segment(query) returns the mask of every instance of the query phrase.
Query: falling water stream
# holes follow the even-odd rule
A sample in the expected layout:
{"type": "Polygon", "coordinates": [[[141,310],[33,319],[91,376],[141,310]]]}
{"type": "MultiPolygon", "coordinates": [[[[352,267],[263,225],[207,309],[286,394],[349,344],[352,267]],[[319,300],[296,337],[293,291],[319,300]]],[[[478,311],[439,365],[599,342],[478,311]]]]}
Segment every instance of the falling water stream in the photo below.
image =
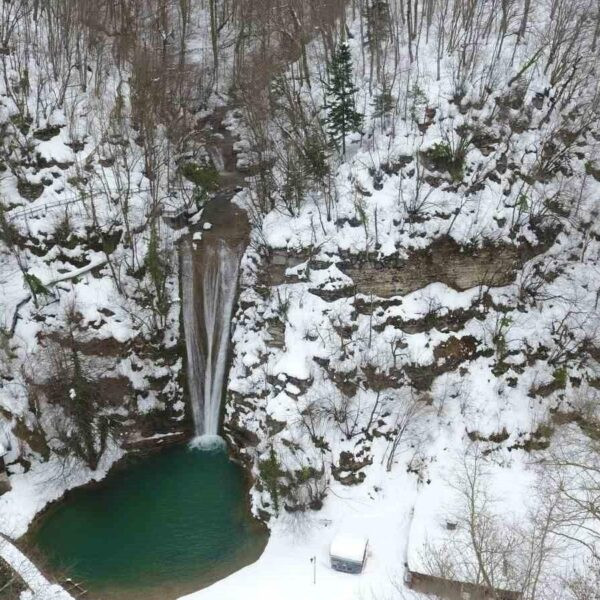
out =
{"type": "Polygon", "coordinates": [[[187,240],[183,243],[181,251],[182,261],[181,278],[183,310],[183,321],[186,345],[187,365],[188,387],[196,436],[201,435],[204,427],[203,420],[203,387],[198,382],[202,382],[205,366],[200,348],[200,334],[196,309],[196,298],[194,270],[194,254],[191,240],[187,240]]]}
{"type": "Polygon", "coordinates": [[[239,240],[222,237],[217,229],[216,233],[205,232],[201,242],[186,241],[182,249],[182,267],[183,315],[188,363],[188,383],[196,436],[201,443],[214,441],[218,434],[221,403],[228,356],[230,325],[237,289],[238,272],[244,246],[239,240]]]}
{"type": "Polygon", "coordinates": [[[211,447],[223,441],[218,437],[222,402],[227,372],[230,326],[237,292],[240,262],[249,240],[249,224],[246,212],[231,201],[238,183],[243,183],[243,176],[236,170],[236,158],[233,150],[234,142],[230,132],[222,124],[223,114],[217,114],[211,125],[215,134],[206,147],[214,167],[219,172],[222,188],[204,208],[200,223],[194,227],[181,247],[183,320],[187,358],[187,380],[195,433],[195,445],[211,447]]]}
{"type": "Polygon", "coordinates": [[[235,298],[240,258],[239,252],[234,248],[230,248],[224,240],[219,240],[214,244],[207,247],[203,255],[204,261],[202,288],[203,296],[203,311],[206,341],[205,355],[204,398],[204,418],[203,422],[205,435],[216,435],[218,430],[220,407],[228,348],[231,315],[235,298]]]}

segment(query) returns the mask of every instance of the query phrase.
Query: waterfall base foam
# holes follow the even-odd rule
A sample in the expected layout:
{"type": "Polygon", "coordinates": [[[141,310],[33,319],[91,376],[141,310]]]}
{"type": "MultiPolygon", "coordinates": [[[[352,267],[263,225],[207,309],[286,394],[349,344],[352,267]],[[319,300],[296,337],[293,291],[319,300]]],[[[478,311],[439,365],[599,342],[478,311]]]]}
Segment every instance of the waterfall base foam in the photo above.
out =
{"type": "Polygon", "coordinates": [[[193,438],[189,443],[190,448],[197,449],[203,451],[218,451],[223,450],[226,446],[225,440],[221,437],[217,435],[204,434],[193,438]]]}

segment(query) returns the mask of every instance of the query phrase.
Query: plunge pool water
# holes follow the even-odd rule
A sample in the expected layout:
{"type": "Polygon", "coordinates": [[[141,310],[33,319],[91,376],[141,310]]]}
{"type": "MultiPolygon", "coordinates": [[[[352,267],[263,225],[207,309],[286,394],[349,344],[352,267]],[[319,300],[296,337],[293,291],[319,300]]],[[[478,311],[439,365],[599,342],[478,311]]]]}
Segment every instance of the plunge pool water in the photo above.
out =
{"type": "Polygon", "coordinates": [[[176,445],[159,453],[128,459],[126,466],[118,466],[99,484],[70,492],[65,499],[47,512],[32,533],[32,540],[46,559],[51,571],[61,573],[83,584],[93,598],[113,600],[168,600],[204,587],[256,560],[263,551],[267,537],[266,530],[249,516],[243,470],[230,461],[224,450],[202,451],[176,445]]]}

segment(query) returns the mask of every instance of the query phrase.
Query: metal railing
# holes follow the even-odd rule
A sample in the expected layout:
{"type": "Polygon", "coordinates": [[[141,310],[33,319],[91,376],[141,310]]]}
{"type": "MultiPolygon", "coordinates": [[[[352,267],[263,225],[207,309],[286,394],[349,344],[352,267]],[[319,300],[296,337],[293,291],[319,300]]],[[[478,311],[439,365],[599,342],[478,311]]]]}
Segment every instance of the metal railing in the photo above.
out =
{"type": "MultiPolygon", "coordinates": [[[[55,208],[60,208],[75,204],[82,203],[89,199],[108,195],[104,190],[90,193],[83,193],[75,197],[57,200],[52,202],[24,208],[21,210],[14,209],[5,213],[5,217],[8,222],[13,222],[21,218],[26,218],[41,213],[45,213],[49,210],[55,208]]],[[[160,198],[158,201],[161,206],[160,214],[168,218],[176,216],[188,209],[186,208],[174,209],[169,209],[165,207],[166,201],[174,199],[173,193],[160,198]]],[[[131,195],[148,193],[152,191],[149,187],[145,189],[139,189],[132,191],[131,195]]],[[[182,188],[176,192],[190,191],[182,188]]]]}

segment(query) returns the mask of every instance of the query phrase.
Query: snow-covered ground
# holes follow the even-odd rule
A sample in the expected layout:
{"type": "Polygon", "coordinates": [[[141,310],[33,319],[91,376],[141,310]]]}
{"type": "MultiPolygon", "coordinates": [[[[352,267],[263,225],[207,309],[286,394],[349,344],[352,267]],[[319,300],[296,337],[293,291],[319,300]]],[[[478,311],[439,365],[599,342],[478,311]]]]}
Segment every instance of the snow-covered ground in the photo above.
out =
{"type": "Polygon", "coordinates": [[[20,596],[20,600],[74,600],[72,596],[59,586],[55,584],[50,583],[31,561],[17,548],[10,542],[4,538],[0,538],[0,557],[21,577],[28,588],[20,596]]]}
{"type": "MultiPolygon", "coordinates": [[[[234,356],[226,408],[226,432],[253,466],[252,507],[256,515],[270,515],[271,538],[259,561],[188,598],[206,599],[247,598],[390,598],[399,593],[406,569],[437,575],[447,550],[456,564],[445,575],[474,581],[464,510],[464,478],[478,464],[481,507],[497,533],[506,539],[539,522],[541,509],[550,504],[541,484],[540,464],[566,445],[563,437],[586,438],[576,426],[562,425],[555,415],[579,414],[587,400],[597,406],[597,361],[584,350],[598,331],[598,235],[595,203],[600,193],[599,178],[590,176],[589,159],[598,149],[595,134],[585,134],[560,168],[541,176],[544,149],[568,128],[567,109],[553,110],[555,89],[547,71],[530,60],[547,31],[547,6],[536,2],[530,32],[520,45],[478,47],[475,72],[457,95],[455,57],[446,54],[437,63],[434,46],[421,39],[416,60],[400,54],[404,83],[391,89],[406,115],[380,127],[371,121],[371,79],[358,22],[349,25],[360,107],[368,114],[364,135],[349,138],[349,153],[333,173],[335,196],[328,219],[325,192],[311,189],[308,200],[295,209],[284,201],[262,219],[244,265],[244,286],[233,336],[234,356]],[[370,537],[368,564],[361,576],[339,574],[329,567],[328,546],[336,533],[353,530],[370,537]],[[473,134],[467,145],[459,183],[425,162],[435,144],[454,143],[465,128],[473,134]],[[439,257],[438,279],[431,282],[429,250],[449,239],[461,249],[439,257]],[[411,416],[391,464],[387,464],[397,434],[414,402],[420,407],[411,416]],[[384,295],[389,264],[397,267],[397,287],[409,290],[384,295]],[[308,508],[317,496],[324,506],[316,512],[308,508]],[[508,261],[511,248],[529,253],[508,261]],[[317,557],[316,584],[309,559],[317,557]],[[485,145],[476,139],[475,131],[489,138],[485,145]],[[480,266],[486,255],[487,273],[480,266]]],[[[562,538],[541,568],[549,598],[568,593],[566,580],[584,561],[580,546],[565,544],[562,538]]],[[[494,580],[499,585],[517,584],[519,568],[531,558],[506,552],[507,569],[494,580]]],[[[313,105],[323,105],[319,81],[301,91],[313,105]]],[[[314,66],[322,57],[316,44],[308,52],[314,66]]],[[[275,170],[273,177],[284,186],[286,173],[275,170]]],[[[587,101],[584,92],[568,106],[587,101]]]]}
{"type": "MultiPolygon", "coordinates": [[[[267,214],[258,214],[260,186],[250,177],[250,190],[238,197],[252,216],[253,238],[243,263],[242,291],[233,334],[233,359],[225,411],[225,434],[247,462],[255,481],[250,495],[253,513],[267,520],[272,534],[260,560],[189,598],[212,600],[283,598],[369,599],[394,597],[407,571],[439,572],[431,557],[457,559],[457,549],[464,550],[465,562],[448,570],[455,577],[469,578],[470,546],[464,525],[464,477],[481,464],[479,498],[496,536],[528,528],[544,503],[539,463],[587,434],[574,415],[597,419],[600,240],[596,204],[600,192],[597,123],[585,120],[595,109],[596,80],[579,3],[572,19],[563,2],[556,22],[549,23],[549,2],[532,3],[526,35],[519,31],[521,13],[515,3],[506,21],[496,5],[481,3],[474,13],[436,14],[430,29],[424,12],[418,34],[386,56],[377,76],[363,37],[363,20],[348,15],[348,38],[358,90],[357,105],[365,115],[364,131],[348,135],[348,154],[343,158],[328,147],[332,176],[307,182],[298,206],[287,197],[289,175],[275,159],[267,214]],[[369,557],[362,576],[339,574],[329,567],[328,548],[336,533],[355,532],[369,537],[369,557]],[[374,95],[390,92],[394,109],[376,116],[374,95]],[[472,16],[489,36],[471,40],[467,22],[472,16]],[[439,161],[440,149],[460,156],[460,169],[439,161]],[[561,25],[572,43],[555,44],[561,25]],[[469,64],[458,62],[473,49],[469,64]]],[[[50,110],[35,127],[60,129],[47,141],[18,131],[19,106],[8,93],[2,96],[0,123],[10,128],[27,152],[10,149],[11,159],[24,161],[0,179],[4,218],[25,242],[0,247],[0,326],[9,333],[2,358],[0,396],[12,490],[0,498],[0,531],[13,537],[22,534],[35,514],[67,489],[102,476],[121,452],[111,448],[94,474],[78,465],[63,479],[63,464],[30,436],[41,428],[51,439],[53,406],[34,406],[27,388],[45,369],[43,336],[64,332],[64,311],[74,301],[93,340],[118,344],[125,354],[99,361],[110,375],[128,379],[130,404],[118,414],[124,418],[172,408],[177,422],[185,417],[179,378],[182,361],[135,354],[136,343],[160,330],[162,353],[174,357],[179,335],[177,265],[165,283],[171,308],[158,328],[147,308],[157,294],[144,271],[153,233],[145,227],[157,196],[181,210],[184,198],[151,179],[129,123],[124,123],[127,151],[120,156],[121,132],[106,127],[117,112],[116,92],[128,115],[129,82],[111,70],[100,98],[72,92],[64,109],[50,110]],[[86,237],[91,222],[106,233],[121,233],[113,250],[86,237]],[[50,290],[36,307],[26,286],[26,273],[50,290]],[[67,205],[69,238],[59,245],[67,205]],[[169,379],[159,391],[150,380],[169,379]]],[[[313,86],[300,83],[293,96],[315,128],[323,115],[324,35],[305,48],[313,86]]],[[[259,159],[267,162],[290,147],[294,130],[285,111],[273,105],[274,117],[263,126],[270,146],[259,159]]],[[[255,141],[240,112],[228,120],[239,139],[239,165],[247,167],[258,162],[255,141]]],[[[578,550],[568,545],[557,549],[543,570],[566,575],[581,563],[578,550]]],[[[208,64],[207,37],[193,33],[189,47],[191,59],[208,64]]],[[[230,66],[233,28],[224,28],[222,70],[230,66]]],[[[47,89],[38,64],[30,64],[30,87],[47,89]]],[[[161,250],[168,254],[176,240],[165,228],[161,250]]],[[[199,10],[194,26],[207,28],[208,14],[199,10]]],[[[207,105],[223,105],[217,93],[207,105]]],[[[502,572],[499,582],[518,580],[502,572]]]]}
{"type": "Polygon", "coordinates": [[[58,457],[53,457],[50,461],[36,464],[26,473],[13,473],[10,478],[12,489],[0,497],[0,533],[13,539],[17,539],[25,533],[36,515],[50,503],[62,497],[67,490],[83,485],[92,481],[97,481],[103,478],[111,467],[123,454],[123,450],[117,447],[113,447],[105,454],[101,463],[95,471],[78,464],[66,465],[58,457]]]}
{"type": "Polygon", "coordinates": [[[241,594],[250,599],[278,598],[282,597],[300,600],[308,596],[317,600],[328,600],[334,597],[341,600],[383,598],[393,589],[393,584],[402,582],[407,549],[406,542],[411,523],[411,515],[417,496],[416,481],[402,471],[389,475],[381,465],[374,465],[364,483],[355,488],[336,487],[321,511],[307,515],[282,515],[271,529],[267,547],[258,561],[208,588],[184,598],[228,600],[241,594]],[[349,533],[369,537],[367,563],[362,575],[350,575],[331,570],[329,558],[329,546],[337,533],[349,533]],[[316,576],[314,568],[312,558],[316,558],[316,576]]]}

